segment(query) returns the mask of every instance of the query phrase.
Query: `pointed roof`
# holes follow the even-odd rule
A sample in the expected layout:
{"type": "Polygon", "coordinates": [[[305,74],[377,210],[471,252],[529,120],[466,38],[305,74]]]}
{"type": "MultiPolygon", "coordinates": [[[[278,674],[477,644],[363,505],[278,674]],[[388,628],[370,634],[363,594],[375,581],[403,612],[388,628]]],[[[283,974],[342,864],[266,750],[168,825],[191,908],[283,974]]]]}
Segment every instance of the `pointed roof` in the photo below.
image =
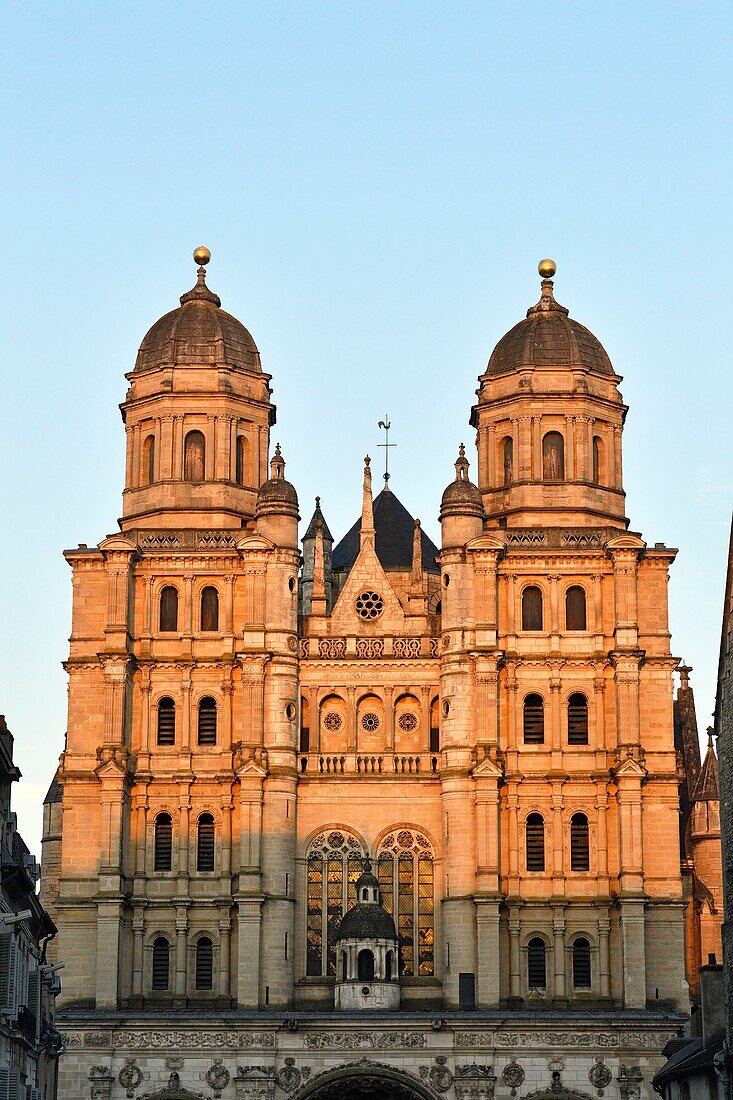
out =
{"type": "MultiPolygon", "coordinates": [[[[415,524],[414,519],[390,489],[386,486],[374,500],[375,548],[378,559],[384,569],[410,572],[412,565],[412,552],[415,524]]],[[[341,572],[350,570],[357,558],[360,546],[361,517],[352,527],[333,550],[332,567],[334,572],[341,572]]],[[[440,571],[435,560],[440,551],[422,529],[421,531],[422,561],[424,571],[436,574],[440,571]]]]}
{"type": "Polygon", "coordinates": [[[691,796],[692,802],[709,801],[719,801],[718,766],[713,744],[712,733],[708,734],[708,746],[705,758],[691,796]]]}
{"type": "Polygon", "coordinates": [[[324,540],[329,540],[333,543],[333,537],[329,529],[322,512],[320,505],[320,496],[315,497],[316,506],[306,531],[301,541],[304,542],[309,539],[315,539],[318,519],[320,519],[323,525],[322,530],[324,540]]]}

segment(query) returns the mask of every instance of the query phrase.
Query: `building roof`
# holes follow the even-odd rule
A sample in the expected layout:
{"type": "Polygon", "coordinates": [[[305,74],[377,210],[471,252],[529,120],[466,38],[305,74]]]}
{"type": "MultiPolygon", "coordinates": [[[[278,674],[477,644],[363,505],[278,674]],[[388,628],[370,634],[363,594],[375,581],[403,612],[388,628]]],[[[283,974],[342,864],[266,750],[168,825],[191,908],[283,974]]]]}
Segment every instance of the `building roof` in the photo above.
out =
{"type": "MultiPolygon", "coordinates": [[[[373,501],[375,532],[375,551],[384,570],[410,571],[412,563],[412,552],[415,524],[414,519],[390,489],[386,486],[373,501]]],[[[348,571],[353,565],[359,553],[361,524],[361,517],[333,549],[332,560],[333,572],[348,571]]],[[[427,573],[440,573],[435,560],[440,551],[421,528],[422,566],[427,573]]]]}
{"type": "Polygon", "coordinates": [[[707,801],[719,801],[718,765],[712,741],[713,736],[709,735],[707,752],[700,771],[691,794],[692,802],[707,801]]]}
{"type": "Polygon", "coordinates": [[[724,1034],[719,1034],[704,1044],[702,1038],[693,1039],[672,1054],[653,1078],[653,1086],[656,1091],[661,1091],[664,1085],[673,1080],[684,1079],[705,1073],[714,1072],[714,1058],[723,1048],[724,1034]]]}
{"type": "Polygon", "coordinates": [[[306,540],[315,539],[318,519],[322,521],[322,532],[324,541],[329,541],[333,542],[333,537],[324,518],[320,505],[320,496],[315,497],[316,506],[306,531],[301,541],[305,542],[306,540]]]}
{"type": "Polygon", "coordinates": [[[63,799],[63,787],[58,778],[58,769],[45,796],[43,804],[46,805],[61,803],[63,799]]]}
{"type": "Polygon", "coordinates": [[[396,939],[394,920],[382,906],[374,903],[359,903],[347,911],[342,918],[338,933],[336,938],[337,942],[344,939],[396,939]]]}

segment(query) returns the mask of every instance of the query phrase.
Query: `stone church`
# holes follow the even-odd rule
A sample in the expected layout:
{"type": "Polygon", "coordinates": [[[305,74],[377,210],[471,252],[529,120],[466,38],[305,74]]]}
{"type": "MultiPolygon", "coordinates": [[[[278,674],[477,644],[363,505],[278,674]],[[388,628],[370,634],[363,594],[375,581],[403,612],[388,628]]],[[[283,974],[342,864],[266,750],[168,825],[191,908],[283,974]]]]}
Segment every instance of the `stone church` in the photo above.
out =
{"type": "Polygon", "coordinates": [[[67,740],[45,807],[43,898],[60,929],[56,957],[65,963],[59,1019],[68,1049],[60,1064],[60,1098],[326,1100],[363,1095],[404,1100],[647,1098],[665,1046],[688,1018],[692,975],[719,933],[715,872],[714,753],[702,782],[688,697],[675,701],[667,605],[668,572],[676,552],[629,529],[622,475],[624,404],[617,374],[599,340],[554,299],[554,263],[541,262],[541,298],[497,344],[481,376],[470,416],[477,450],[461,448],[439,504],[440,545],[436,547],[389,485],[373,495],[371,462],[345,476],[362,487],[352,529],[335,543],[319,501],[300,541],[299,502],[279,446],[270,446],[276,408],[254,339],[206,283],[207,249],[197,249],[198,281],[144,336],[121,408],[126,436],[125,483],[119,533],[66,552],[73,588],[67,740]],[[682,795],[696,842],[679,837],[682,795]],[[697,752],[697,775],[686,774],[686,750],[697,752]],[[708,798],[703,816],[694,809],[698,787],[708,798]]]}

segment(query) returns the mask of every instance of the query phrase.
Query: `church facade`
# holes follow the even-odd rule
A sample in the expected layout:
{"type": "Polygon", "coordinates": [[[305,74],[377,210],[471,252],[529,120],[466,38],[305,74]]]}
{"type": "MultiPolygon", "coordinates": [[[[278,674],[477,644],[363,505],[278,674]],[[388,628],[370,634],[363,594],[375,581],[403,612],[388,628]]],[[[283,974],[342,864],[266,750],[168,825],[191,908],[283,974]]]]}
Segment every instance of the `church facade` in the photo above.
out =
{"type": "Polygon", "coordinates": [[[689,969],[718,926],[701,924],[691,899],[694,867],[680,849],[680,789],[686,782],[675,719],[666,586],[675,551],[629,530],[622,474],[623,401],[616,372],[600,342],[555,301],[551,262],[543,260],[540,300],[498,343],[482,376],[471,415],[478,450],[470,463],[463,445],[440,503],[441,546],[435,546],[388,485],[373,497],[371,463],[364,461],[359,519],[336,546],[318,500],[300,548],[298,498],[278,445],[270,457],[275,408],[254,340],[206,285],[207,250],[197,250],[198,283],[144,338],[121,410],[128,442],[120,533],[67,552],[73,587],[68,737],[45,813],[43,898],[60,929],[57,951],[65,966],[59,1017],[67,1044],[58,1082],[60,1098],[244,1097],[259,1100],[371,1094],[415,1098],[647,1096],[664,1047],[690,1012],[689,969]]]}

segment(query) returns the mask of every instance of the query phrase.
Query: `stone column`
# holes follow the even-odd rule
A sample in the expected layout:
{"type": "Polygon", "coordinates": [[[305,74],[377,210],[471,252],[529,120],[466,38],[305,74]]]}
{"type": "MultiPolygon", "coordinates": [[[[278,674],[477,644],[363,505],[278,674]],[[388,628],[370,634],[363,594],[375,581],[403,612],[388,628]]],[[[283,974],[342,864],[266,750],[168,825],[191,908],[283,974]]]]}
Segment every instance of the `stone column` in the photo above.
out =
{"type": "Polygon", "coordinates": [[[347,696],[346,710],[347,709],[346,719],[347,725],[347,752],[352,753],[356,751],[356,716],[355,687],[349,685],[346,692],[347,696]]]}
{"type": "Polygon", "coordinates": [[[610,929],[610,920],[604,915],[599,917],[598,924],[599,956],[599,979],[600,995],[602,999],[610,1001],[611,996],[610,989],[610,951],[609,947],[610,929]]]}
{"type": "Polygon", "coordinates": [[[394,688],[387,685],[384,689],[384,714],[385,722],[384,737],[385,751],[389,753],[394,752],[395,744],[394,711],[393,694],[394,696],[394,688]]]}
{"type": "Polygon", "coordinates": [[[187,986],[187,955],[188,921],[187,904],[177,904],[175,922],[176,939],[175,950],[175,972],[174,1007],[184,1007],[186,1002],[187,986]]]}
{"type": "Polygon", "coordinates": [[[554,997],[555,1003],[561,1006],[566,1002],[566,982],[564,941],[565,927],[564,912],[562,908],[553,906],[553,944],[554,970],[554,997]]]}
{"type": "Polygon", "coordinates": [[[520,928],[519,909],[515,906],[510,905],[508,922],[510,947],[510,986],[509,1007],[517,1007],[521,1002],[520,943],[520,928]]]}
{"type": "Polygon", "coordinates": [[[138,1008],[142,1006],[143,994],[143,980],[144,954],[143,950],[145,921],[145,909],[143,905],[136,905],[133,909],[133,953],[132,968],[131,1007],[138,1008]]]}

